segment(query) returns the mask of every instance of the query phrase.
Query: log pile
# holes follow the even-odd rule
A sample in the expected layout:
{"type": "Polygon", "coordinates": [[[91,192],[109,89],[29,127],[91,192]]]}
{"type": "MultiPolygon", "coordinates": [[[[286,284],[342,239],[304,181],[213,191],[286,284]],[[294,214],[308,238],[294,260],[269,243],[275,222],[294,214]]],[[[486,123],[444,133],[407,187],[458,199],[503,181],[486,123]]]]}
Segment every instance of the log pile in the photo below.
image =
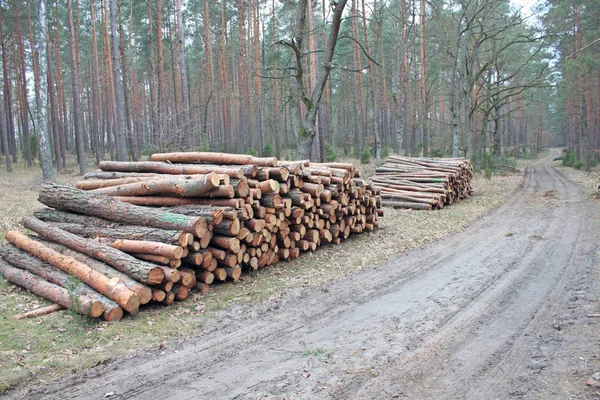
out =
{"type": "Polygon", "coordinates": [[[382,213],[379,189],[362,179],[351,164],[338,163],[316,164],[308,161],[280,162],[275,159],[220,153],[170,153],[153,155],[147,162],[101,162],[99,171],[88,174],[74,188],[52,184],[43,185],[38,200],[47,207],[23,219],[23,226],[36,234],[27,236],[18,231],[10,231],[6,237],[9,243],[0,246],[0,271],[10,281],[65,307],[87,315],[113,320],[121,319],[124,311],[135,315],[141,305],[153,302],[171,303],[175,300],[184,300],[193,289],[205,292],[218,282],[238,281],[242,274],[269,266],[281,260],[296,259],[303,251],[314,251],[325,243],[338,244],[350,235],[378,228],[382,213]]]}
{"type": "Polygon", "coordinates": [[[470,161],[463,158],[413,158],[394,156],[389,156],[386,164],[376,169],[376,175],[371,177],[369,181],[376,189],[380,190],[383,206],[420,210],[426,210],[439,209],[467,197],[472,193],[471,184],[473,169],[470,161]]]}

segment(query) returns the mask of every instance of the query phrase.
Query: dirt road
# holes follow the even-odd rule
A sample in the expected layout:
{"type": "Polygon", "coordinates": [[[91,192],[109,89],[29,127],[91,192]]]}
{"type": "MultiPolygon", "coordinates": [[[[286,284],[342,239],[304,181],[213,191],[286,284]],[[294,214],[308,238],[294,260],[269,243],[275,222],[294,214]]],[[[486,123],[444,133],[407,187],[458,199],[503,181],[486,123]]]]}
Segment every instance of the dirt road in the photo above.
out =
{"type": "Polygon", "coordinates": [[[16,397],[55,399],[74,398],[91,399],[108,398],[251,399],[261,398],[332,399],[552,398],[593,397],[596,393],[584,383],[600,366],[599,319],[588,315],[600,312],[598,279],[599,205],[549,165],[554,154],[528,168],[524,186],[510,202],[456,236],[422,249],[398,256],[384,264],[321,289],[297,289],[276,300],[259,304],[235,306],[205,329],[201,335],[174,346],[103,365],[52,384],[10,394],[16,397]]]}

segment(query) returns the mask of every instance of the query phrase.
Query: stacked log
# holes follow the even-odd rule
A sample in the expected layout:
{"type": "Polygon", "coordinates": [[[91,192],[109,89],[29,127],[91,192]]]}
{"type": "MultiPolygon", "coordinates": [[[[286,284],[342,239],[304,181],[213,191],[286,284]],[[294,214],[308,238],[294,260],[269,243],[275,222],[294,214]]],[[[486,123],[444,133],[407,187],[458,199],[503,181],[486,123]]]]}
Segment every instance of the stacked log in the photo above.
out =
{"type": "Polygon", "coordinates": [[[473,174],[473,169],[469,160],[462,158],[414,158],[394,156],[390,156],[386,164],[376,169],[376,175],[369,179],[373,186],[380,190],[383,206],[420,210],[426,210],[439,209],[465,198],[472,194],[471,181],[473,174]]]}
{"type": "MultiPolygon", "coordinates": [[[[33,217],[25,217],[22,224],[36,235],[26,236],[17,231],[7,234],[8,244],[0,249],[0,254],[10,265],[63,288],[69,275],[77,276],[84,288],[76,292],[100,302],[106,320],[120,319],[124,310],[135,315],[140,305],[152,302],[170,303],[186,299],[192,288],[204,293],[219,282],[238,281],[244,273],[264,268],[281,260],[291,260],[326,243],[338,244],[350,234],[373,230],[379,226],[378,218],[382,215],[380,191],[371,183],[360,178],[359,173],[350,163],[311,164],[309,160],[280,162],[275,159],[220,153],[167,153],[153,155],[150,162],[101,162],[99,171],[89,174],[73,188],[51,184],[42,186],[38,200],[48,207],[35,212],[33,217]],[[116,310],[110,318],[105,314],[115,306],[121,310],[121,316],[116,310]],[[19,250],[24,262],[15,256],[19,250]]],[[[88,303],[78,311],[90,315],[88,303]]],[[[55,293],[43,296],[57,302],[55,293]]],[[[74,307],[63,301],[61,307],[74,307]]]]}

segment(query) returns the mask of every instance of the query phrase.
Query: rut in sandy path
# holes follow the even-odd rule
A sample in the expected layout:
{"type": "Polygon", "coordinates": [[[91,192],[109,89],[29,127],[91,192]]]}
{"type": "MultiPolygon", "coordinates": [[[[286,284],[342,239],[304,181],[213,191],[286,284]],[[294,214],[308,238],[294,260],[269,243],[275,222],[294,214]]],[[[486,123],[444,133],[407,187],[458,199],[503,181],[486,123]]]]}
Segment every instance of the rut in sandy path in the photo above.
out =
{"type": "Polygon", "coordinates": [[[343,279],[325,289],[295,289],[277,301],[235,307],[227,312],[229,316],[205,329],[202,335],[186,342],[174,353],[143,355],[96,368],[27,393],[26,398],[101,398],[107,391],[115,394],[110,398],[275,398],[290,397],[306,399],[357,398],[371,399],[404,396],[411,398],[480,398],[494,393],[503,398],[537,389],[536,382],[527,379],[536,362],[552,363],[561,341],[546,331],[578,286],[577,279],[590,274],[598,240],[597,207],[584,197],[584,193],[550,167],[548,157],[528,169],[524,186],[509,203],[454,237],[426,248],[398,256],[386,263],[355,276],[343,279]]]}

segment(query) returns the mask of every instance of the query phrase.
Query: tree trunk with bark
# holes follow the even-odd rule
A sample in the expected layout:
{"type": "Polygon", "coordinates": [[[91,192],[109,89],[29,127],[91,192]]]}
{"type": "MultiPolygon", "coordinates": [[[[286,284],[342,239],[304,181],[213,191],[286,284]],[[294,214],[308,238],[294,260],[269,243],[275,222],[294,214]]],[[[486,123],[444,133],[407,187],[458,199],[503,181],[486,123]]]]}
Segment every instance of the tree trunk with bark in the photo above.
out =
{"type": "MultiPolygon", "coordinates": [[[[47,114],[46,110],[47,104],[47,83],[46,79],[40,79],[39,91],[40,103],[40,107],[37,111],[37,131],[40,155],[40,162],[44,181],[51,181],[55,180],[49,141],[48,136],[47,114]]],[[[46,0],[41,0],[39,5],[38,12],[39,23],[41,27],[38,38],[39,69],[39,73],[42,77],[46,76],[46,59],[47,55],[46,48],[46,44],[48,37],[48,25],[46,17],[46,0]]]]}
{"type": "Polygon", "coordinates": [[[83,119],[83,114],[80,103],[81,92],[80,88],[79,67],[77,57],[77,44],[76,29],[74,21],[72,0],[68,0],[68,11],[71,58],[71,76],[72,88],[73,118],[75,135],[76,149],[80,173],[84,175],[86,167],[86,158],[84,144],[83,119]]]}

